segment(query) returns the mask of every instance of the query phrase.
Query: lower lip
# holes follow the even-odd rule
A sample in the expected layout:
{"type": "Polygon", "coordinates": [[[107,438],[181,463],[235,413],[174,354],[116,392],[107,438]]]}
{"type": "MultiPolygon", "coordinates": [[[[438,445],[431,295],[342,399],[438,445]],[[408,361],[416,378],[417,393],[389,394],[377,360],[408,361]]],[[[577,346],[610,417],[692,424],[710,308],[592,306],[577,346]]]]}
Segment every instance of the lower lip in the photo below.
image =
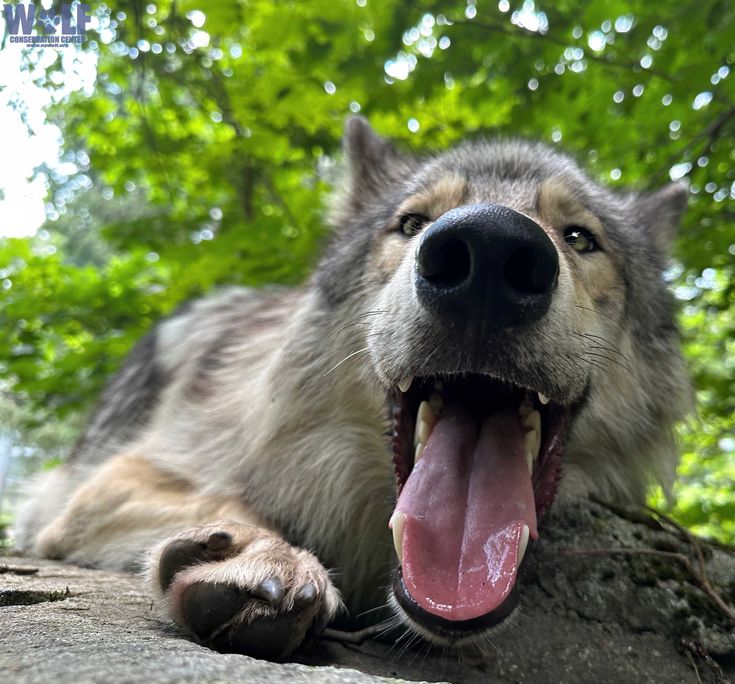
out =
{"type": "Polygon", "coordinates": [[[408,591],[404,582],[401,568],[400,567],[394,585],[394,593],[396,600],[400,606],[410,618],[420,625],[442,637],[457,640],[467,636],[472,632],[482,631],[497,625],[510,615],[518,604],[519,596],[518,584],[516,583],[508,597],[498,608],[488,614],[464,621],[451,621],[428,612],[421,608],[408,591]]]}

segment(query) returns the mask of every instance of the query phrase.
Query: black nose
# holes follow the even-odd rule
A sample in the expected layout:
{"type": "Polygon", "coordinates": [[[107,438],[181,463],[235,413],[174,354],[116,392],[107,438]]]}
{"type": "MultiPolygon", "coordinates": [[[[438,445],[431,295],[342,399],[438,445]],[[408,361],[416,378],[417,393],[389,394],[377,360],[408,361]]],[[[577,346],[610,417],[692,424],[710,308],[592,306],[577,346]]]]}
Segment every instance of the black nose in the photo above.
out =
{"type": "Polygon", "coordinates": [[[526,325],[541,318],[549,309],[558,274],[558,254],[551,240],[540,226],[529,218],[505,206],[490,204],[479,204],[460,207],[443,214],[422,236],[417,255],[415,280],[418,297],[424,307],[454,324],[466,327],[474,323],[488,327],[499,328],[526,325]]]}

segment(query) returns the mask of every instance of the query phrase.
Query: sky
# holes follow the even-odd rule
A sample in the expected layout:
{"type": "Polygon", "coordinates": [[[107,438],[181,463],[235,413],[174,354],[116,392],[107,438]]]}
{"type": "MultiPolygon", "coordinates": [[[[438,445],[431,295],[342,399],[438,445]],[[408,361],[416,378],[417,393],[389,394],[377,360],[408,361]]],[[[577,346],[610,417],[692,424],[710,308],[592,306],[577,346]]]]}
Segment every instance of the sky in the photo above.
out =
{"type": "Polygon", "coordinates": [[[8,44],[0,53],[0,160],[0,188],[3,194],[0,200],[0,237],[31,235],[44,220],[44,199],[46,191],[45,178],[39,177],[31,181],[34,167],[45,161],[52,162],[59,158],[59,133],[57,128],[46,123],[41,108],[50,102],[50,97],[45,90],[33,84],[29,73],[21,71],[22,46],[8,44]],[[28,123],[36,135],[31,135],[21,116],[21,112],[11,103],[19,101],[27,111],[28,123]]]}
{"type": "MultiPolygon", "coordinates": [[[[33,234],[45,219],[44,204],[47,188],[45,175],[41,174],[32,180],[34,168],[43,163],[58,167],[61,142],[61,130],[47,122],[43,109],[55,100],[81,88],[93,90],[95,78],[95,59],[88,53],[82,53],[73,47],[45,48],[30,48],[33,52],[31,58],[35,63],[31,69],[22,70],[21,65],[24,46],[8,42],[0,51],[0,237],[19,237],[33,234]],[[63,76],[58,74],[54,93],[35,83],[33,79],[43,76],[46,68],[58,59],[62,59],[63,76]]],[[[5,20],[0,17],[0,44],[5,34],[5,20]]]]}

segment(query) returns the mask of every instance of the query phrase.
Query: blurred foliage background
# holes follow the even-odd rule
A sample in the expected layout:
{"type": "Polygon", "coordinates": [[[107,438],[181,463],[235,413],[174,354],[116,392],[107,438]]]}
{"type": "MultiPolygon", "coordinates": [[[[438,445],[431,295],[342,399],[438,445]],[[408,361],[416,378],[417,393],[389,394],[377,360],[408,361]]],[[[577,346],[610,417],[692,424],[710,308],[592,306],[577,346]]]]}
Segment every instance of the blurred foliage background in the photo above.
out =
{"type": "MultiPolygon", "coordinates": [[[[730,541],[735,540],[735,148],[735,4],[722,0],[635,2],[432,0],[241,0],[228,2],[115,0],[106,4],[92,3],[93,26],[83,46],[55,50],[27,49],[22,67],[54,97],[44,116],[61,131],[62,159],[37,169],[48,185],[47,221],[33,238],[0,240],[0,420],[15,478],[59,459],[77,433],[91,404],[130,346],[156,319],[179,303],[224,283],[300,283],[313,264],[324,237],[323,208],[330,181],[336,176],[343,122],[350,113],[364,113],[377,130],[413,150],[436,150],[467,136],[516,135],[541,138],[574,154],[596,177],[619,187],[654,188],[676,178],[689,183],[691,202],[667,278],[680,301],[684,343],[697,389],[698,416],[680,429],[683,457],[673,516],[696,531],[730,541]],[[91,82],[78,78],[83,69],[93,72],[91,82]]],[[[14,102],[21,116],[28,118],[23,101],[14,102]]]]}

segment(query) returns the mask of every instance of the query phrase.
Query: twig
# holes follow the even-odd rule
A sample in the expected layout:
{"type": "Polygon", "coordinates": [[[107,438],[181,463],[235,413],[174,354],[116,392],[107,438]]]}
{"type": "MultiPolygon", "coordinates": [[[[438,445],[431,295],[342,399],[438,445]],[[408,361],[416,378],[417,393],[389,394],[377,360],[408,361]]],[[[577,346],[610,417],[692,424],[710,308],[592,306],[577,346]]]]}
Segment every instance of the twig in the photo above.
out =
{"type": "Polygon", "coordinates": [[[697,665],[693,655],[689,649],[687,649],[686,652],[691,665],[694,670],[697,680],[698,684],[703,684],[699,673],[699,669],[697,665]]]}
{"type": "Polygon", "coordinates": [[[706,141],[704,149],[700,152],[693,156],[701,156],[701,153],[711,149],[712,145],[719,139],[726,125],[735,115],[735,106],[732,106],[727,109],[707,127],[689,140],[687,144],[679,151],[669,156],[668,160],[658,173],[654,175],[651,185],[654,188],[663,178],[667,176],[672,165],[678,161],[687,157],[703,140],[706,141]]]}
{"type": "Polygon", "coordinates": [[[698,573],[688,557],[681,553],[652,549],[641,549],[623,547],[603,548],[583,549],[563,551],[558,555],[567,556],[583,555],[600,556],[616,554],[635,555],[645,555],[679,561],[697,585],[710,599],[715,605],[731,622],[735,625],[735,611],[722,599],[709,582],[707,577],[698,573]]]}
{"type": "Polygon", "coordinates": [[[646,507],[649,511],[674,528],[679,532],[690,545],[694,548],[699,569],[699,575],[695,576],[700,586],[730,619],[735,623],[735,610],[729,607],[714,589],[709,581],[706,569],[706,564],[700,543],[690,531],[666,515],[650,507],[646,507]]]}
{"type": "Polygon", "coordinates": [[[721,684],[730,684],[730,680],[717,662],[713,660],[707,652],[702,644],[687,636],[683,636],[680,640],[680,644],[686,651],[690,658],[695,670],[698,682],[702,681],[699,674],[699,670],[696,666],[694,659],[695,656],[703,660],[717,679],[717,682],[721,684]]]}
{"type": "Polygon", "coordinates": [[[602,556],[618,554],[639,555],[646,555],[674,560],[684,563],[689,563],[689,559],[684,555],[676,552],[647,548],[615,547],[609,548],[600,548],[572,549],[564,550],[559,553],[560,556],[602,556]]]}
{"type": "MultiPolygon", "coordinates": [[[[469,21],[461,20],[453,20],[453,25],[458,25],[477,28],[496,33],[510,38],[521,37],[542,40],[564,48],[581,46],[566,40],[557,38],[552,35],[529,30],[523,27],[514,26],[512,30],[500,24],[482,22],[473,19],[469,21]]],[[[668,73],[652,68],[642,69],[637,61],[618,61],[602,55],[598,55],[583,48],[584,55],[583,59],[599,63],[612,68],[619,68],[627,70],[640,69],[671,83],[677,83],[676,79],[668,73]]]]}
{"type": "Polygon", "coordinates": [[[643,508],[654,514],[655,518],[647,515],[641,510],[630,509],[605,500],[591,493],[589,499],[593,502],[606,508],[618,516],[631,522],[642,524],[656,531],[667,531],[667,529],[657,518],[679,531],[683,541],[697,540],[694,542],[713,547],[730,554],[735,553],[735,545],[726,543],[710,537],[697,536],[655,508],[647,506],[643,508]]]}
{"type": "Polygon", "coordinates": [[[687,155],[691,155],[691,157],[698,157],[711,148],[714,143],[721,137],[722,130],[735,115],[735,107],[731,107],[726,110],[706,128],[690,139],[688,143],[683,147],[681,151],[670,155],[666,163],[657,174],[654,175],[651,187],[655,187],[664,178],[669,175],[669,170],[675,163],[681,159],[686,159],[687,155]],[[705,142],[705,148],[693,155],[690,153],[704,140],[705,142]]]}
{"type": "Polygon", "coordinates": [[[590,498],[593,502],[606,508],[619,517],[637,524],[642,524],[654,530],[659,531],[664,529],[662,525],[659,521],[639,510],[626,508],[604,500],[594,495],[590,495],[590,498]]]}
{"type": "Polygon", "coordinates": [[[10,573],[18,575],[32,575],[38,573],[39,568],[35,568],[12,566],[4,564],[0,566],[0,574],[6,573],[10,573]]]}
{"type": "Polygon", "coordinates": [[[351,632],[332,629],[325,629],[321,636],[324,639],[337,642],[350,644],[361,645],[367,640],[379,634],[385,627],[381,624],[377,624],[355,631],[351,632]]]}

